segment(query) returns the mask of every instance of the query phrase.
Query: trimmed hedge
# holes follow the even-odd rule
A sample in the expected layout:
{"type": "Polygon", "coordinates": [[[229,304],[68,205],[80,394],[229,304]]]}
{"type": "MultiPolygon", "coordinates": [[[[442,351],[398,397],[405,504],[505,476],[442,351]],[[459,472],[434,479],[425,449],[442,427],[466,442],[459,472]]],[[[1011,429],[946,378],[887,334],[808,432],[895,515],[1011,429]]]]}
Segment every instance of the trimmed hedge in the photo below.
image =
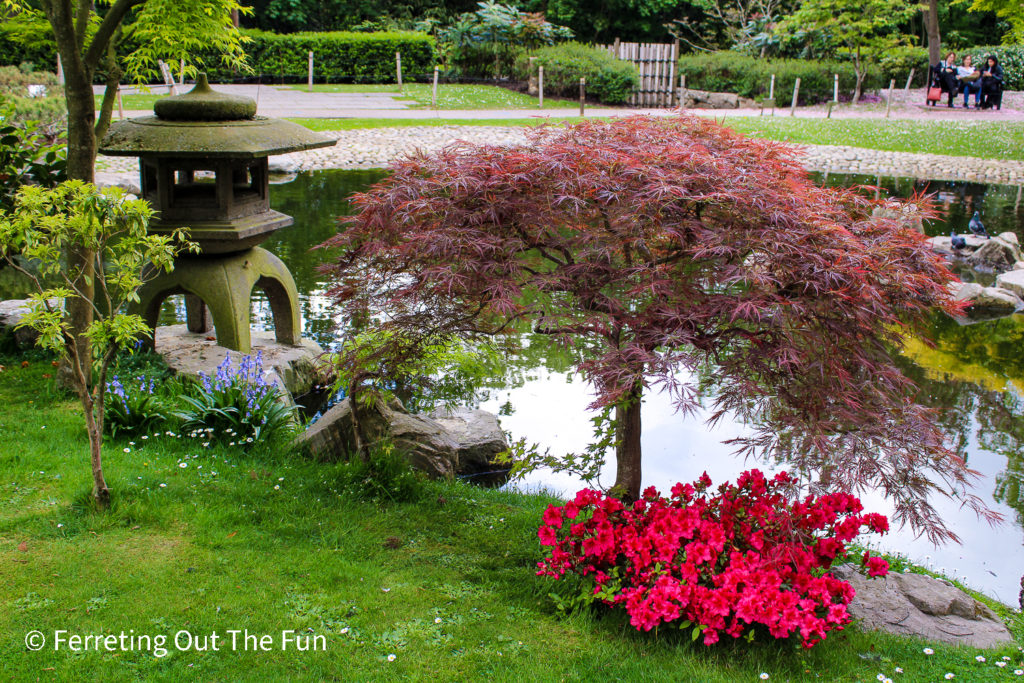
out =
{"type": "Polygon", "coordinates": [[[556,96],[577,97],[579,92],[579,78],[586,78],[586,94],[602,103],[611,104],[625,103],[633,91],[639,84],[639,74],[635,66],[628,62],[616,58],[606,51],[573,42],[541,48],[530,54],[521,54],[515,62],[514,71],[517,78],[524,81],[530,77],[529,57],[535,57],[535,66],[544,66],[544,93],[556,96]]]}
{"type": "MultiPolygon", "coordinates": [[[[435,41],[431,35],[415,32],[337,32],[278,34],[257,30],[244,30],[244,35],[252,40],[244,46],[255,74],[300,77],[305,78],[308,68],[308,52],[314,52],[314,76],[316,80],[347,81],[358,83],[390,83],[395,81],[395,52],[401,52],[403,73],[410,76],[432,73],[435,63],[435,41]]],[[[231,78],[232,74],[222,69],[210,69],[215,78],[231,78]]],[[[216,60],[206,59],[207,64],[215,64],[216,60]]]]}
{"type": "MultiPolygon", "coordinates": [[[[856,80],[852,62],[845,61],[768,60],[729,51],[684,55],[679,59],[679,74],[685,74],[687,86],[695,89],[733,93],[753,99],[768,98],[771,75],[776,74],[775,93],[777,102],[789,104],[796,78],[801,78],[799,98],[800,104],[813,104],[831,100],[833,95],[834,75],[839,74],[841,96],[852,97],[856,80]]],[[[912,48],[888,56],[880,65],[870,68],[863,84],[864,91],[887,89],[890,79],[896,79],[898,89],[904,86],[911,67],[916,68],[915,83],[923,86],[927,72],[927,52],[912,48]]]]}
{"type": "MultiPolygon", "coordinates": [[[[278,34],[257,30],[242,30],[243,35],[250,39],[244,46],[255,75],[285,78],[305,79],[308,71],[308,51],[314,51],[314,75],[317,80],[346,81],[361,83],[389,83],[395,81],[395,52],[401,52],[403,72],[412,76],[432,73],[436,58],[434,38],[425,33],[411,32],[337,32],[278,34]]],[[[0,65],[15,65],[30,61],[37,68],[53,68],[56,62],[56,50],[48,22],[32,20],[28,21],[11,21],[0,24],[0,65]]],[[[219,55],[201,55],[211,80],[231,80],[241,75],[219,66],[219,55]]],[[[122,43],[117,51],[123,55],[131,51],[132,46],[122,43]]]]}

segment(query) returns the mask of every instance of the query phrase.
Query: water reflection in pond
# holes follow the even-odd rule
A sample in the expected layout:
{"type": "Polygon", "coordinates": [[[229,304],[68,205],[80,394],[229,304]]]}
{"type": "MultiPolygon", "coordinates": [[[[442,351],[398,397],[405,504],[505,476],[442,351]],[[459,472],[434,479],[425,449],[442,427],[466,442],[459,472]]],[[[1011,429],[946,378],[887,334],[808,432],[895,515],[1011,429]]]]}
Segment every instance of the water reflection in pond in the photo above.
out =
{"type": "MultiPolygon", "coordinates": [[[[989,527],[953,501],[939,502],[939,511],[965,544],[938,548],[906,531],[893,531],[881,545],[967,578],[967,583],[1007,602],[1014,603],[1024,562],[1024,495],[1024,407],[1021,400],[1024,376],[1024,316],[966,326],[945,318],[936,320],[933,331],[937,348],[912,343],[905,352],[904,369],[921,387],[920,401],[937,409],[940,421],[970,465],[982,474],[975,492],[1009,520],[1006,525],[989,527]]],[[[278,233],[264,245],[287,262],[299,286],[305,333],[327,347],[334,343],[334,321],[316,268],[328,255],[311,249],[336,231],[336,216],[348,212],[347,197],[384,176],[383,171],[328,171],[301,175],[294,182],[272,187],[272,208],[294,216],[297,224],[278,233]]],[[[541,444],[555,453],[581,450],[590,439],[589,389],[566,371],[567,360],[537,345],[519,367],[521,381],[515,386],[493,389],[482,402],[482,407],[503,414],[502,425],[514,435],[541,444]]],[[[746,465],[778,470],[764,463],[738,461],[721,441],[742,434],[743,425],[725,420],[713,431],[705,427],[700,415],[685,419],[675,414],[666,398],[651,394],[644,404],[645,483],[666,489],[679,480],[693,480],[706,469],[716,482],[731,479],[746,465]]],[[[1020,188],[967,183],[925,182],[901,179],[832,175],[818,179],[829,184],[877,184],[894,196],[908,196],[916,192],[938,192],[943,216],[925,228],[929,235],[948,234],[951,227],[963,233],[973,211],[980,211],[991,234],[1014,230],[1024,240],[1024,216],[1020,188]]],[[[565,476],[539,471],[521,485],[566,492],[578,489],[581,483],[565,476]]],[[[266,329],[271,318],[265,300],[255,299],[252,323],[266,329]]],[[[864,497],[868,509],[886,511],[890,508],[880,496],[869,494],[864,497]]],[[[164,322],[184,319],[181,301],[166,308],[164,322]]]]}

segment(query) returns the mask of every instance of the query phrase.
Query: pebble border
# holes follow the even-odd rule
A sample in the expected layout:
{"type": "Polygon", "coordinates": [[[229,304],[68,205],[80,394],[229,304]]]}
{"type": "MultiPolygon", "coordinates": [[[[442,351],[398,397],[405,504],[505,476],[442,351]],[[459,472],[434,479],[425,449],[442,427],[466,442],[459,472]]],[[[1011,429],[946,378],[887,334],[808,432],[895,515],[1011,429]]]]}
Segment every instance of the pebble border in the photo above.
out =
{"type": "MultiPolygon", "coordinates": [[[[336,146],[270,158],[272,165],[277,171],[294,172],[330,169],[365,169],[386,167],[393,159],[419,149],[430,152],[460,141],[477,144],[518,144],[527,140],[522,127],[450,125],[433,127],[425,126],[328,131],[323,134],[338,140],[336,146]]],[[[1015,161],[876,150],[845,146],[817,145],[793,145],[803,152],[804,166],[810,171],[837,173],[853,173],[881,176],[903,176],[929,180],[972,181],[991,184],[1024,185],[1024,161],[1015,161]]],[[[120,175],[137,173],[138,163],[134,158],[113,158],[100,156],[97,170],[120,175]]]]}

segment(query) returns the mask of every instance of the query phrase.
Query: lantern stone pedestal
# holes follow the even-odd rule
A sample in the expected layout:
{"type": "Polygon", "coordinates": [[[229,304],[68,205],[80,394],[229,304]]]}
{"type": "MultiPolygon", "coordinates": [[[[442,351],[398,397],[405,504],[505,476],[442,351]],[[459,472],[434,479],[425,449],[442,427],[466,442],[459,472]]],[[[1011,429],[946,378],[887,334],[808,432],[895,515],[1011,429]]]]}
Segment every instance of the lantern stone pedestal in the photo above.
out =
{"type": "Polygon", "coordinates": [[[155,330],[162,301],[172,294],[185,294],[189,331],[199,333],[209,332],[208,312],[220,346],[243,352],[251,350],[249,314],[253,289],[259,286],[267,295],[275,325],[275,337],[278,343],[293,345],[299,341],[301,322],[296,285],[285,264],[268,250],[257,247],[245,251],[213,257],[195,256],[178,256],[174,271],[162,273],[142,287],[138,308],[147,324],[155,330]]]}
{"type": "Polygon", "coordinates": [[[277,230],[292,224],[294,219],[270,208],[268,156],[334,145],[334,141],[291,122],[255,116],[256,104],[252,99],[213,91],[201,73],[194,89],[185,95],[161,98],[154,107],[155,115],[113,123],[98,150],[110,156],[136,156],[140,158],[141,194],[156,210],[148,232],[167,235],[186,227],[189,239],[199,244],[200,253],[178,256],[173,272],[160,274],[143,286],[136,309],[155,330],[162,301],[173,294],[185,294],[189,331],[205,334],[213,326],[220,346],[244,353],[251,351],[250,308],[253,288],[262,288],[269,299],[278,343],[293,345],[299,343],[301,324],[296,285],[284,262],[258,245],[277,230]]]}

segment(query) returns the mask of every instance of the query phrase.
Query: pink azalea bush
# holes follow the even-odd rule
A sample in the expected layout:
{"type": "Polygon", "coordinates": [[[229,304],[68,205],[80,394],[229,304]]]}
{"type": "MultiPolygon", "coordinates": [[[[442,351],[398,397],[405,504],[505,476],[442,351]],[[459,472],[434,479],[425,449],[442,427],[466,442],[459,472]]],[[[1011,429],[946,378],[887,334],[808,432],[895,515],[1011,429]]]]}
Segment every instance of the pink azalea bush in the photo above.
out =
{"type": "MultiPolygon", "coordinates": [[[[722,633],[737,638],[755,624],[763,624],[776,639],[797,634],[808,648],[851,620],[847,607],[855,592],[850,585],[827,573],[835,559],[846,555],[847,544],[865,530],[882,534],[888,530],[887,517],[873,513],[862,514],[863,506],[857,497],[841,492],[792,501],[785,493],[795,482],[784,472],[769,480],[757,469],[742,473],[735,484],[722,484],[715,493],[706,473],[693,484],[676,484],[667,499],[651,486],[630,507],[595,490],[585,489],[563,506],[548,506],[538,533],[542,545],[551,547],[549,556],[538,564],[538,574],[560,579],[569,573],[592,578],[587,584],[588,598],[625,609],[636,629],[647,631],[661,624],[693,625],[702,632],[705,644],[717,643],[722,633]]],[[[884,559],[864,553],[861,561],[870,576],[885,576],[889,568],[884,559]]]]}

